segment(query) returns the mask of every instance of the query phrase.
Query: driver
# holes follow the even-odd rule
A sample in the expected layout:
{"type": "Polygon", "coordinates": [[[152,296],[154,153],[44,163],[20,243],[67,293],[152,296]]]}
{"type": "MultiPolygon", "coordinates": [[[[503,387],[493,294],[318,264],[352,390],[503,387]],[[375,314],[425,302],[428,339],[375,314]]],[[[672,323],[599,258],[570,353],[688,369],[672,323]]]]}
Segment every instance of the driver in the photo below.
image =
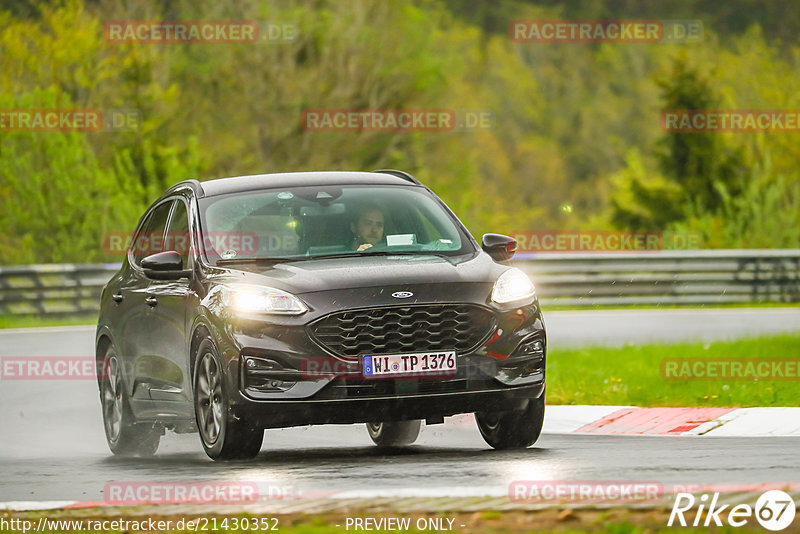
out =
{"type": "Polygon", "coordinates": [[[385,218],[381,209],[374,205],[368,205],[360,210],[356,219],[350,223],[350,229],[354,236],[351,247],[355,250],[360,252],[368,249],[377,244],[383,239],[385,218]]]}

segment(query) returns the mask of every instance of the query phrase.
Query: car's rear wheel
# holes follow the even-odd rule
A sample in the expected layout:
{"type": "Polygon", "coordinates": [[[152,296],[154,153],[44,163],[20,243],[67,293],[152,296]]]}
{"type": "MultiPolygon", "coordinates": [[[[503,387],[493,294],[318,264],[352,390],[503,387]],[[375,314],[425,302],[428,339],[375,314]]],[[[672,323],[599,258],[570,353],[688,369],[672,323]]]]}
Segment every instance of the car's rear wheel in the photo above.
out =
{"type": "Polygon", "coordinates": [[[158,448],[162,431],[151,424],[136,422],[131,410],[124,385],[120,359],[115,353],[112,347],[108,347],[102,365],[102,375],[100,385],[100,395],[105,434],[109,448],[115,455],[126,456],[151,456],[155,454],[158,448]]]}
{"type": "Polygon", "coordinates": [[[229,399],[223,374],[223,369],[219,355],[212,341],[207,338],[199,346],[194,375],[194,403],[196,420],[202,444],[207,455],[215,460],[250,459],[258,455],[263,441],[264,430],[250,428],[244,420],[234,417],[229,408],[229,399]]]}
{"type": "Polygon", "coordinates": [[[540,436],[543,424],[545,409],[545,396],[543,395],[538,398],[529,400],[527,407],[523,410],[496,413],[486,412],[476,412],[475,417],[481,434],[486,443],[495,449],[517,449],[526,448],[534,444],[540,436]]]}
{"type": "Polygon", "coordinates": [[[387,422],[373,423],[367,423],[367,428],[370,436],[373,442],[380,447],[398,447],[410,445],[416,440],[420,432],[421,424],[421,420],[414,420],[410,421],[387,422]]]}

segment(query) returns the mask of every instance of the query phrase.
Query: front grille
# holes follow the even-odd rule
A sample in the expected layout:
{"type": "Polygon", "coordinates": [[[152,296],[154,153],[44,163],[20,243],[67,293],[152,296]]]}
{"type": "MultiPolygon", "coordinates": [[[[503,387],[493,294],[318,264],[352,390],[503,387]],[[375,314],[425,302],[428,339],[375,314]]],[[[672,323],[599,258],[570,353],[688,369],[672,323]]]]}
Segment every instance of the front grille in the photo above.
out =
{"type": "Polygon", "coordinates": [[[495,320],[492,312],[479,306],[467,304],[443,304],[439,305],[417,305],[361,309],[334,313],[318,320],[310,325],[312,337],[324,347],[339,356],[354,357],[361,355],[376,355],[436,351],[441,350],[455,350],[459,356],[469,354],[494,330],[495,320]]]}

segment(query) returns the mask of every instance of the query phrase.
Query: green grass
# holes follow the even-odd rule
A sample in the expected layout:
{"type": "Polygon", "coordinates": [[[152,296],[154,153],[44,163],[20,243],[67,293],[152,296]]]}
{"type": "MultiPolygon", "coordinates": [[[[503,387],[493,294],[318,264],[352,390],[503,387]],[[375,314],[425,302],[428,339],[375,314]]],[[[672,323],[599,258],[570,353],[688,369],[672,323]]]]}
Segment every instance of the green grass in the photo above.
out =
{"type": "Polygon", "coordinates": [[[633,346],[619,348],[601,348],[593,347],[570,350],[553,349],[548,353],[547,368],[547,404],[569,404],[718,407],[771,406],[798,406],[800,385],[797,380],[665,380],[661,374],[661,360],[667,358],[789,358],[800,359],[800,334],[741,339],[729,342],[669,344],[633,346]]]}
{"type": "Polygon", "coordinates": [[[51,317],[47,316],[17,315],[0,315],[0,329],[41,327],[58,326],[87,325],[97,325],[97,315],[69,316],[55,316],[51,317]]]}

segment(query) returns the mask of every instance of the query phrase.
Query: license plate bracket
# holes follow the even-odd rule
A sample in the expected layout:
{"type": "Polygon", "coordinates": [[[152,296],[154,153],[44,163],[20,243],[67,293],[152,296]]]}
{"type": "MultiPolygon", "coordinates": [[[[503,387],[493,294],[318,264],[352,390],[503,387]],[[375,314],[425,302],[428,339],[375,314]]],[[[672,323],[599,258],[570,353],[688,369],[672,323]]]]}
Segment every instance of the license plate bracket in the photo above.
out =
{"type": "Polygon", "coordinates": [[[417,353],[382,355],[363,355],[362,360],[362,376],[368,379],[413,376],[429,377],[433,376],[450,377],[456,374],[457,368],[456,352],[451,350],[417,353]]]}

